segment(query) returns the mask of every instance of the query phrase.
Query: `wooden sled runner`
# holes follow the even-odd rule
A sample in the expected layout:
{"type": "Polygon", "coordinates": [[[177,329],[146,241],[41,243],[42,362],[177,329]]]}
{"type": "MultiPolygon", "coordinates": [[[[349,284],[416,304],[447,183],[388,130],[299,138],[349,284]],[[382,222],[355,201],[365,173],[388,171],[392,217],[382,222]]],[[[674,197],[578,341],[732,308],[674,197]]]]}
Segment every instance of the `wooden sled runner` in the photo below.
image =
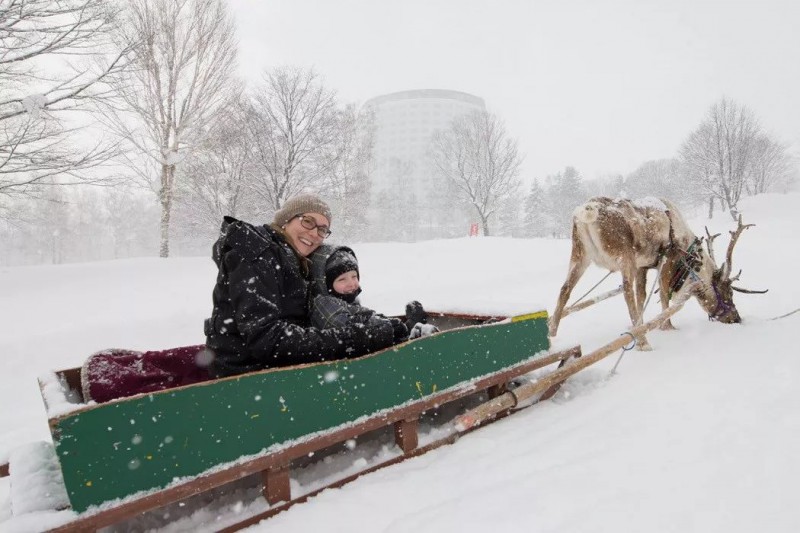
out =
{"type": "MultiPolygon", "coordinates": [[[[57,373],[62,405],[72,399],[75,406],[63,414],[49,415],[49,423],[65,489],[75,518],[53,531],[81,531],[98,529],[259,473],[268,509],[227,527],[230,531],[256,523],[329,487],[340,486],[364,474],[456,441],[461,432],[453,430],[446,436],[420,446],[418,430],[420,415],[485,390],[491,398],[503,394],[509,381],[528,372],[581,355],[578,347],[552,354],[547,333],[546,311],[513,318],[430,313],[430,319],[441,331],[361,358],[264,371],[121,399],[98,405],[81,404],[78,368],[57,373]],[[331,446],[388,426],[393,427],[396,456],[306,494],[292,495],[290,484],[292,463],[331,446]]],[[[542,396],[550,396],[561,385],[559,381],[542,396]]],[[[13,491],[14,464],[10,465],[13,491]]],[[[45,397],[53,403],[52,390],[45,397]]]]}

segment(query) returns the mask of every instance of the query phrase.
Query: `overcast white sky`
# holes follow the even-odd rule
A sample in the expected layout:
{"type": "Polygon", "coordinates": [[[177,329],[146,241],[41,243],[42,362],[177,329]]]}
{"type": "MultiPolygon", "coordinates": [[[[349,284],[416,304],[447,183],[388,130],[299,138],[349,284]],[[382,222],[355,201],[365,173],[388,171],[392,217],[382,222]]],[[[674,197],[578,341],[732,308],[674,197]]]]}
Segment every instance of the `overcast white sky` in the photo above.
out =
{"type": "Polygon", "coordinates": [[[723,95],[751,108],[767,130],[797,151],[800,141],[800,0],[439,0],[230,0],[237,21],[242,74],[256,80],[264,69],[282,64],[315,68],[343,100],[362,103],[371,97],[401,90],[432,88],[460,90],[485,98],[488,109],[501,117],[525,154],[524,178],[543,177],[572,164],[588,179],[611,173],[629,173],[644,161],[674,156],[685,137],[701,122],[707,109],[723,95]]]}

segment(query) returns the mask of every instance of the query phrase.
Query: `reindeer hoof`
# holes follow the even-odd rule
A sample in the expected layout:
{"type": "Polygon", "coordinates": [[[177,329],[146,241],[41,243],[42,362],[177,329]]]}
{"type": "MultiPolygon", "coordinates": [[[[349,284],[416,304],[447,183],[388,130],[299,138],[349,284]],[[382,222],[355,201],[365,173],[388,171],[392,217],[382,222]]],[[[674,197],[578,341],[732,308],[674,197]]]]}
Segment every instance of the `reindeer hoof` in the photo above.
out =
{"type": "Polygon", "coordinates": [[[652,351],[653,349],[652,347],[646,339],[637,339],[636,349],[640,351],[652,351]]]}

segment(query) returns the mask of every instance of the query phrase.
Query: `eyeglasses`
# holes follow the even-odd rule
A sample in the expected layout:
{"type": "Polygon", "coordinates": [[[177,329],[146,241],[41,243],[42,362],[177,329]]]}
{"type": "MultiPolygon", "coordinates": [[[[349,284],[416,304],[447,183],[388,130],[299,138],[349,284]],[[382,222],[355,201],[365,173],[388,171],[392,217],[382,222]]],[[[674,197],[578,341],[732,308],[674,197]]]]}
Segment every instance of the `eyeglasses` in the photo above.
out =
{"type": "Polygon", "coordinates": [[[328,227],[329,226],[321,225],[317,224],[314,218],[308,215],[303,214],[299,214],[294,217],[300,219],[300,222],[303,228],[310,230],[316,229],[319,236],[323,239],[329,237],[332,233],[328,227]]]}

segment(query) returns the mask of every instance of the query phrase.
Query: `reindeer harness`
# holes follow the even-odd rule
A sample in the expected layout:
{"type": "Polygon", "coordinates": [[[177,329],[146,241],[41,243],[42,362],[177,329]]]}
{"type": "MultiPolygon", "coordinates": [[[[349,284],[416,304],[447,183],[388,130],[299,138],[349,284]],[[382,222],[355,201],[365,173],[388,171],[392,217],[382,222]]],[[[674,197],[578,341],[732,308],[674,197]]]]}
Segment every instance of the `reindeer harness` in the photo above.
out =
{"type": "MultiPolygon", "coordinates": [[[[669,245],[659,254],[659,261],[671,251],[675,251],[679,256],[677,267],[670,280],[669,287],[669,298],[679,291],[684,284],[687,278],[691,276],[692,281],[701,281],[697,273],[702,265],[702,238],[696,237],[686,251],[682,250],[675,244],[672,220],[668,209],[666,214],[670,224],[669,231],[669,245]]],[[[716,305],[713,311],[707,315],[710,321],[732,312],[733,306],[723,300],[716,286],[712,282],[711,286],[715,296],[716,305]]]]}

